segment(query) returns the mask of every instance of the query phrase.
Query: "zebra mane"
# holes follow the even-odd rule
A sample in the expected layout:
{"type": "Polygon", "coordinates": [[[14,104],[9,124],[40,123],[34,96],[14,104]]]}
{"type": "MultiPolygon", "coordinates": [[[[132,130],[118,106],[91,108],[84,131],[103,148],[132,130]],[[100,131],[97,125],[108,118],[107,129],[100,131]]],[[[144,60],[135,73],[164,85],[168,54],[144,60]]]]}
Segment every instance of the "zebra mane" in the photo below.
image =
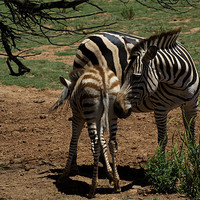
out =
{"type": "Polygon", "coordinates": [[[72,83],[76,83],[80,76],[84,73],[85,69],[75,69],[69,73],[69,78],[72,83]]]}
{"type": "Polygon", "coordinates": [[[176,45],[176,42],[179,35],[181,31],[181,28],[178,28],[178,29],[166,32],[162,32],[161,34],[151,36],[151,37],[144,39],[137,43],[133,48],[131,52],[132,55],[135,51],[140,51],[142,49],[146,50],[147,48],[151,46],[155,46],[159,49],[166,49],[171,48],[176,45]]]}

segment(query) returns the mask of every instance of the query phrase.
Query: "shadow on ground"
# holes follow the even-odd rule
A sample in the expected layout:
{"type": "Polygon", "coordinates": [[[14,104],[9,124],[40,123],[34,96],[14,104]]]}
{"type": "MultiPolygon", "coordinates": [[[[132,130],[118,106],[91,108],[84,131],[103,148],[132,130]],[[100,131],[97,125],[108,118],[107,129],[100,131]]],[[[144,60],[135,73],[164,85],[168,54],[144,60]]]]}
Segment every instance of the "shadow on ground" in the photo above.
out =
{"type": "MultiPolygon", "coordinates": [[[[59,169],[52,169],[51,172],[52,174],[46,177],[55,180],[55,184],[59,192],[61,192],[70,195],[77,195],[87,197],[87,195],[89,191],[89,184],[85,182],[77,180],[73,180],[69,177],[63,184],[57,184],[56,181],[59,177],[63,170],[59,169]]],[[[118,171],[120,176],[120,180],[128,181],[129,183],[121,187],[121,191],[124,192],[132,188],[133,185],[138,185],[143,186],[141,187],[147,186],[147,182],[145,180],[145,172],[143,168],[138,169],[134,168],[130,168],[129,166],[118,166],[118,171]]],[[[78,167],[79,169],[79,175],[85,177],[92,178],[92,176],[93,166],[89,165],[83,165],[78,167]]],[[[113,187],[101,188],[103,187],[98,187],[96,193],[103,194],[112,194],[113,192],[113,187]]],[[[105,171],[103,167],[99,167],[99,179],[107,179],[105,171]]]]}

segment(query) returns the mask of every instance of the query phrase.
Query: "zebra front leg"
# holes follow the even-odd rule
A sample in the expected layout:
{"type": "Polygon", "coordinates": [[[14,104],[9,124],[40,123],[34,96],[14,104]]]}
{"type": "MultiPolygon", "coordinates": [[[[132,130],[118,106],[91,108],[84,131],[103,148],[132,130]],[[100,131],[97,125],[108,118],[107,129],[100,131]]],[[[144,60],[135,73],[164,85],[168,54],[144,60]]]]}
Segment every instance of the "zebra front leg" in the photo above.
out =
{"type": "Polygon", "coordinates": [[[190,140],[194,143],[196,140],[195,127],[195,123],[197,115],[198,107],[198,99],[195,99],[195,102],[194,100],[191,102],[186,102],[186,103],[182,105],[181,110],[182,108],[182,116],[185,128],[187,131],[189,135],[188,136],[190,140]]]}
{"type": "MultiPolygon", "coordinates": [[[[156,110],[154,113],[157,127],[158,133],[158,144],[160,145],[161,149],[161,151],[165,152],[165,150],[167,143],[168,139],[167,132],[166,121],[167,123],[167,116],[168,112],[166,111],[159,111],[159,108],[157,112],[156,110]]],[[[162,109],[161,107],[160,110],[162,109]]]]}
{"type": "Polygon", "coordinates": [[[84,120],[82,119],[73,117],[72,122],[72,135],[70,144],[68,157],[66,165],[62,175],[59,178],[57,182],[60,183],[64,182],[65,180],[69,175],[71,171],[73,165],[72,165],[74,161],[72,160],[76,159],[77,151],[77,145],[78,141],[82,128],[84,124],[84,120]]]}
{"type": "Polygon", "coordinates": [[[100,139],[98,134],[97,133],[97,128],[96,123],[88,123],[88,131],[91,141],[91,149],[93,154],[94,160],[93,172],[92,183],[90,187],[90,190],[88,196],[89,198],[93,198],[95,195],[96,189],[98,185],[98,165],[100,153],[100,139]]]}

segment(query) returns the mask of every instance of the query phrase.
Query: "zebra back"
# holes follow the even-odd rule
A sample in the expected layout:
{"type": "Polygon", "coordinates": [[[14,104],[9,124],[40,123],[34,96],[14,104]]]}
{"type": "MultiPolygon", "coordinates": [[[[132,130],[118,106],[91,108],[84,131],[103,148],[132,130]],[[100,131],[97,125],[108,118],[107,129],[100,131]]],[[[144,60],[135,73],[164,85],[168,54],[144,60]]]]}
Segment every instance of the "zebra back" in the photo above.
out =
{"type": "Polygon", "coordinates": [[[132,47],[144,38],[140,37],[123,33],[111,31],[109,32],[104,32],[94,35],[93,35],[86,39],[79,45],[78,50],[76,54],[73,66],[74,69],[81,68],[87,68],[94,65],[109,66],[109,67],[116,75],[120,81],[121,82],[123,82],[122,77],[123,79],[123,72],[125,69],[128,63],[129,52],[125,43],[124,37],[128,40],[132,47]]]}

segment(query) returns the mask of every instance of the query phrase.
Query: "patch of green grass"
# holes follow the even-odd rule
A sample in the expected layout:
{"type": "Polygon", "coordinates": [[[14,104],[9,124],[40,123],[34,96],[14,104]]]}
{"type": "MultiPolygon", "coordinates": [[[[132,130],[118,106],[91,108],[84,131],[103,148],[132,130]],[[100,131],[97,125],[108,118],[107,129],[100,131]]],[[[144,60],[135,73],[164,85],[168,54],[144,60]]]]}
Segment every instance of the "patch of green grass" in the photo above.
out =
{"type": "Polygon", "coordinates": [[[147,176],[148,181],[152,186],[153,190],[154,190],[159,193],[171,193],[176,191],[176,185],[178,178],[178,169],[176,164],[173,159],[173,155],[170,151],[170,153],[165,153],[161,151],[161,148],[158,148],[154,156],[150,158],[149,156],[146,163],[147,170],[145,174],[146,178],[147,176]]]}
{"type": "Polygon", "coordinates": [[[66,56],[75,55],[77,50],[78,49],[67,49],[63,52],[56,52],[55,55],[58,56],[66,56]]]}
{"type": "MultiPolygon", "coordinates": [[[[68,77],[67,73],[71,70],[71,67],[63,63],[59,62],[55,62],[44,60],[26,60],[28,61],[23,61],[23,62],[26,66],[31,68],[31,72],[27,73],[22,76],[10,76],[9,74],[9,70],[6,64],[1,65],[0,81],[2,84],[9,85],[16,85],[24,87],[47,88],[46,87],[58,88],[56,89],[62,88],[62,87],[59,81],[59,76],[61,75],[67,78],[68,77]]],[[[0,58],[0,63],[5,63],[5,59],[0,58]]],[[[17,67],[15,65],[14,70],[18,71],[17,70],[17,67]]]]}
{"type": "Polygon", "coordinates": [[[182,142],[181,146],[178,150],[177,144],[175,144],[173,138],[172,144],[172,148],[170,152],[165,153],[158,148],[154,156],[147,159],[146,164],[147,169],[145,174],[149,182],[152,186],[155,191],[161,193],[170,193],[176,191],[180,191],[178,192],[184,193],[189,197],[195,199],[200,199],[200,139],[199,137],[197,143],[194,142],[193,137],[190,130],[190,122],[187,128],[183,134],[181,134],[180,129],[180,124],[178,128],[179,134],[182,142]]]}
{"type": "MultiPolygon", "coordinates": [[[[182,26],[182,32],[179,37],[178,40],[187,48],[196,64],[198,70],[200,73],[200,43],[199,36],[200,32],[199,27],[199,21],[200,3],[190,11],[182,14],[173,13],[175,14],[158,11],[144,7],[135,1],[137,0],[127,1],[128,3],[124,4],[124,1],[114,0],[110,1],[104,0],[100,1],[96,1],[95,4],[102,8],[106,13],[85,18],[78,18],[74,20],[69,20],[58,28],[78,28],[116,22],[115,24],[109,27],[101,28],[97,31],[101,32],[109,30],[119,31],[146,37],[165,31],[171,30],[182,26]],[[195,28],[197,28],[196,31],[190,31],[195,28]]],[[[41,65],[41,61],[25,61],[31,69],[31,73],[25,75],[21,77],[10,77],[8,69],[5,65],[5,59],[1,59],[1,71],[0,82],[4,84],[19,84],[24,86],[28,86],[30,85],[39,87],[39,83],[43,87],[54,87],[55,83],[57,84],[58,78],[56,74],[68,73],[69,67],[65,70],[61,68],[57,67],[55,71],[54,65],[60,65],[67,66],[64,64],[58,64],[55,62],[47,62],[48,68],[37,67],[41,65]],[[30,77],[30,81],[26,80],[30,77]],[[33,82],[37,79],[36,83],[33,82]],[[55,76],[51,75],[55,73],[55,76]]],[[[49,44],[46,38],[35,38],[27,36],[27,39],[25,38],[16,45],[23,49],[39,46],[43,44],[49,44]],[[33,38],[36,42],[32,42],[33,38]]],[[[72,43],[74,41],[78,41],[77,46],[85,37],[78,35],[68,35],[62,34],[58,37],[53,38],[53,42],[57,43],[68,44],[72,43]]],[[[70,9],[63,10],[67,15],[72,16],[83,14],[90,12],[94,12],[98,9],[87,4],[76,7],[77,11],[70,9]]],[[[61,56],[67,56],[76,54],[76,49],[69,49],[63,52],[58,52],[54,55],[61,56]]],[[[0,52],[4,52],[1,42],[0,44],[0,52]]],[[[55,24],[51,24],[52,29],[59,26],[55,24]]],[[[0,6],[0,12],[2,9],[5,13],[5,7],[0,6]]],[[[85,38],[89,36],[86,34],[85,38]]]]}
{"type": "Polygon", "coordinates": [[[132,6],[130,7],[126,7],[122,9],[121,14],[123,18],[128,19],[129,19],[129,20],[134,18],[135,14],[132,6]]]}

